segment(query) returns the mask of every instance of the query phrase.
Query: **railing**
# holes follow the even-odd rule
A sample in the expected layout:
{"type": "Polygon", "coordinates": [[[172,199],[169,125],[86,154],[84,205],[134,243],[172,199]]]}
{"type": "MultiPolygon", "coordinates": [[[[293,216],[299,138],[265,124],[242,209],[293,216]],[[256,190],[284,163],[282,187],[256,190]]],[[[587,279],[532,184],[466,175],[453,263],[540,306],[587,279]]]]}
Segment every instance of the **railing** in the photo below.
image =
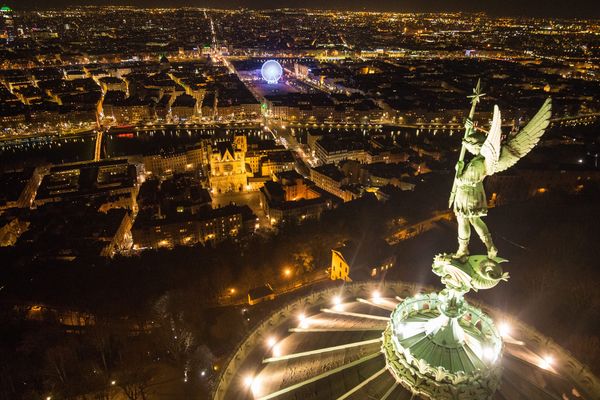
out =
{"type": "Polygon", "coordinates": [[[355,282],[335,286],[311,293],[288,303],[261,321],[253,331],[248,333],[240,343],[237,349],[228,360],[225,367],[217,380],[212,396],[214,400],[224,400],[228,389],[233,383],[237,376],[240,369],[250,354],[276,329],[280,327],[294,315],[309,308],[313,308],[321,304],[328,304],[333,296],[337,296],[343,293],[344,297],[360,297],[377,290],[389,294],[404,296],[416,293],[423,287],[415,284],[399,282],[384,283],[374,282],[355,282]]]}
{"type": "MultiPolygon", "coordinates": [[[[280,329],[290,322],[291,316],[301,311],[328,303],[333,296],[338,296],[342,292],[344,297],[364,297],[376,290],[387,296],[398,296],[403,298],[425,292],[435,292],[433,288],[412,283],[398,282],[354,282],[327,288],[314,292],[291,301],[261,321],[254,330],[248,333],[240,343],[237,349],[228,359],[212,391],[212,399],[217,400],[224,400],[229,388],[239,376],[240,369],[247,360],[248,356],[276,329],[280,329]]],[[[470,304],[476,306],[496,319],[510,323],[514,331],[519,333],[520,338],[535,349],[542,349],[556,358],[561,363],[556,367],[563,376],[576,384],[578,388],[586,392],[587,398],[600,398],[600,381],[591,371],[588,367],[580,362],[551,339],[544,336],[536,330],[500,311],[472,300],[470,304]]]]}

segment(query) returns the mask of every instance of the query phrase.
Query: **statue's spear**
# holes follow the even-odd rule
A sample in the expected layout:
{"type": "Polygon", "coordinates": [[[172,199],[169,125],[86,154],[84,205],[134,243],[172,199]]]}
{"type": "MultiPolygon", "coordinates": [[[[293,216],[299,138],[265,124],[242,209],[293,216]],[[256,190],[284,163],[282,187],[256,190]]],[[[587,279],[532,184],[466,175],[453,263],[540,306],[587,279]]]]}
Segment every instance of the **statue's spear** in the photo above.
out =
{"type": "MultiPolygon", "coordinates": [[[[469,115],[469,120],[473,120],[476,107],[477,103],[481,100],[479,99],[486,94],[481,93],[480,83],[481,83],[479,78],[476,86],[473,90],[473,94],[467,97],[471,99],[471,107],[469,115]]],[[[453,185],[449,200],[449,207],[451,207],[454,201],[456,193],[457,184],[456,184],[458,176],[463,172],[457,168],[455,174],[453,185]]],[[[466,153],[466,148],[463,142],[462,144],[459,159],[459,163],[463,161],[466,153]]],[[[470,131],[468,127],[465,128],[464,139],[469,135],[470,131]]]]}

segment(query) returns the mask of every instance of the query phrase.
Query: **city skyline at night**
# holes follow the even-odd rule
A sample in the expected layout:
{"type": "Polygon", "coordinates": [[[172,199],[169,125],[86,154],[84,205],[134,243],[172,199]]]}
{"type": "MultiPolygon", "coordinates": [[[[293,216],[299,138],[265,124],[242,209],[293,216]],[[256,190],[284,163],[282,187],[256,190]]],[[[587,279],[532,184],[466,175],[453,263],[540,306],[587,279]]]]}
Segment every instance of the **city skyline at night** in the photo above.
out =
{"type": "MultiPolygon", "coordinates": [[[[443,12],[465,12],[470,13],[483,12],[495,16],[520,16],[593,19],[600,17],[600,9],[594,0],[577,0],[575,3],[555,0],[549,1],[534,0],[525,2],[513,0],[495,0],[483,2],[477,2],[469,0],[457,0],[443,1],[439,0],[419,1],[400,1],[386,0],[368,5],[361,1],[353,0],[335,0],[327,3],[326,9],[346,10],[351,11],[404,12],[430,13],[443,12]]],[[[41,3],[35,0],[22,0],[14,3],[7,2],[17,9],[42,9],[61,8],[69,6],[108,6],[112,5],[161,8],[180,7],[221,8],[229,9],[244,8],[255,9],[304,8],[323,9],[322,3],[311,0],[306,1],[284,0],[274,4],[265,0],[229,0],[225,1],[159,0],[95,0],[79,3],[74,0],[51,0],[41,3]]]]}
{"type": "Polygon", "coordinates": [[[546,400],[595,400],[600,398],[600,268],[600,206],[600,17],[594,1],[558,2],[381,1],[374,5],[356,1],[307,2],[144,0],[23,0],[0,3],[0,400],[289,400],[293,399],[546,400]]]}

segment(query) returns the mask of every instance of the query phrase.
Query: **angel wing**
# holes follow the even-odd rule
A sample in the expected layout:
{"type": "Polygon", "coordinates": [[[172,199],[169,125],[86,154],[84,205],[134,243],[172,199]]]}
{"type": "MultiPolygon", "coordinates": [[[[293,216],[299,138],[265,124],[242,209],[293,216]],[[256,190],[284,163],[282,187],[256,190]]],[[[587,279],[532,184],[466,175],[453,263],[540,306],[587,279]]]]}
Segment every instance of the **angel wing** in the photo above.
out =
{"type": "Polygon", "coordinates": [[[485,161],[486,175],[491,175],[496,172],[497,166],[501,153],[501,116],[500,111],[497,105],[494,105],[493,117],[490,130],[481,148],[480,153],[484,157],[485,161]]]}
{"type": "Polygon", "coordinates": [[[548,98],[537,113],[524,128],[515,135],[510,138],[502,145],[500,155],[496,165],[494,173],[506,170],[514,165],[519,160],[529,153],[538,142],[548,126],[550,122],[552,104],[550,98],[548,98]]]}

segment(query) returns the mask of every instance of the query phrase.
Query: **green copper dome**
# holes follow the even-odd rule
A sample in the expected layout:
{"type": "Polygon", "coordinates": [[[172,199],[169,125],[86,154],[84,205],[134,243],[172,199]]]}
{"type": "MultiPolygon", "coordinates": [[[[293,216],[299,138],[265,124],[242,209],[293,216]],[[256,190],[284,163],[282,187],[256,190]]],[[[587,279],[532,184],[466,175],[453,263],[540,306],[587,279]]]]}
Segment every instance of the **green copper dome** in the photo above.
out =
{"type": "Polygon", "coordinates": [[[501,377],[501,360],[503,344],[499,334],[490,318],[479,309],[461,300],[456,310],[443,308],[451,301],[445,294],[430,293],[417,295],[406,299],[395,308],[391,315],[389,324],[383,336],[382,352],[385,354],[387,367],[398,382],[414,393],[429,399],[444,400],[468,399],[473,400],[491,399],[497,388],[501,377]]]}

